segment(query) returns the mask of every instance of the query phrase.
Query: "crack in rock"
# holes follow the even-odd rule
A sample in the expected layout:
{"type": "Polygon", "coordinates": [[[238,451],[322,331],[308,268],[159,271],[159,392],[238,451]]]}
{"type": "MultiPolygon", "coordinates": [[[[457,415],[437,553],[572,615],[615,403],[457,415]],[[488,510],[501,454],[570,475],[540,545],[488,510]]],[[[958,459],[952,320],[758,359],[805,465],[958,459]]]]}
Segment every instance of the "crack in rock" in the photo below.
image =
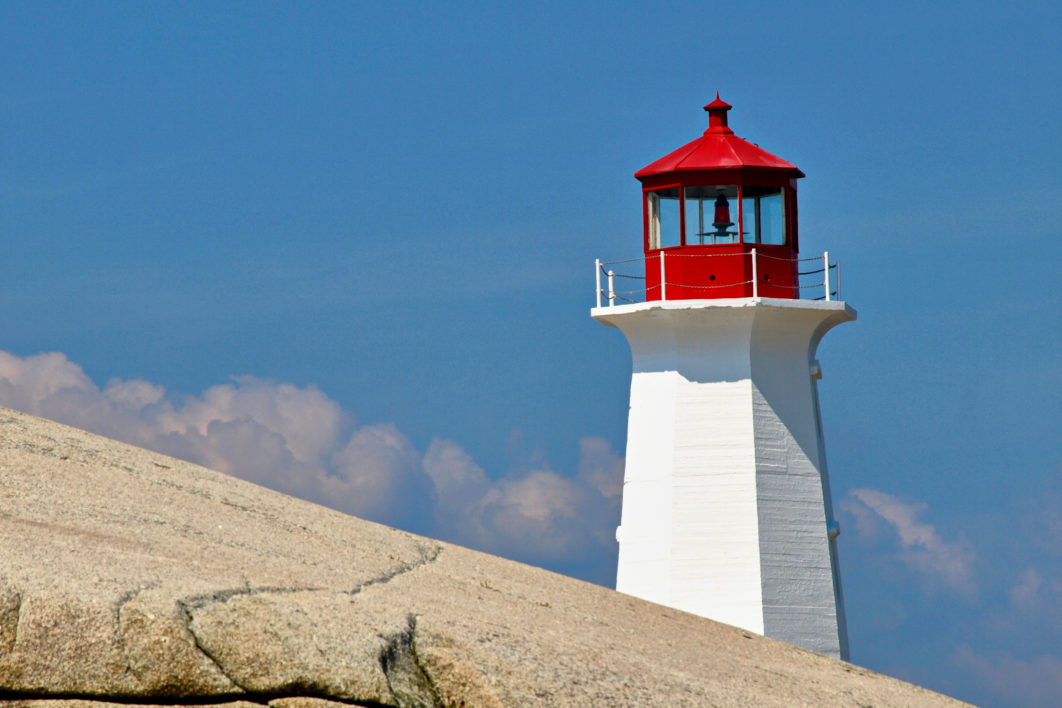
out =
{"type": "Polygon", "coordinates": [[[326,591],[326,588],[309,586],[305,587],[289,586],[247,586],[242,588],[233,588],[190,596],[178,600],[178,604],[186,610],[201,609],[212,604],[223,603],[235,597],[244,596],[251,596],[259,594],[293,594],[303,592],[309,592],[326,591]]]}
{"type": "Polygon", "coordinates": [[[125,605],[137,598],[142,593],[159,587],[160,583],[154,582],[146,585],[141,585],[137,588],[123,593],[115,602],[114,612],[115,624],[116,628],[120,628],[122,611],[125,605]]]}
{"type": "Polygon", "coordinates": [[[404,708],[445,708],[437,689],[418,658],[415,647],[416,617],[410,613],[407,618],[407,626],[404,631],[383,637],[386,644],[379,657],[381,667],[388,682],[388,686],[398,705],[404,708]]]}
{"type": "Polygon", "coordinates": [[[148,695],[158,698],[173,698],[202,695],[240,695],[242,690],[201,647],[190,630],[187,610],[157,583],[123,594],[118,603],[116,625],[116,642],[126,667],[137,687],[131,695],[148,695]]]}
{"type": "Polygon", "coordinates": [[[351,706],[357,708],[395,708],[378,702],[352,700],[311,694],[278,692],[274,693],[193,695],[174,698],[165,697],[72,693],[15,692],[0,690],[0,705],[4,708],[45,708],[50,704],[60,707],[69,706],[72,701],[81,704],[144,706],[208,706],[217,707],[236,704],[267,706],[274,708],[310,708],[332,704],[351,706]]]}
{"type": "Polygon", "coordinates": [[[9,653],[13,651],[17,640],[18,630],[21,615],[22,595],[17,592],[0,593],[0,653],[9,653]]]}
{"type": "Polygon", "coordinates": [[[182,605],[186,628],[191,633],[197,648],[236,686],[252,695],[282,693],[360,701],[365,704],[394,705],[388,682],[379,662],[380,651],[386,644],[385,636],[401,631],[407,627],[406,614],[365,601],[356,602],[344,591],[330,590],[298,593],[236,593],[228,601],[196,607],[186,601],[182,605]]]}
{"type": "Polygon", "coordinates": [[[369,586],[387,583],[399,576],[413,571],[435,561],[442,552],[442,546],[433,546],[417,542],[417,547],[420,557],[412,562],[401,562],[392,570],[362,583],[350,590],[348,594],[353,595],[357,594],[369,586]]]}
{"type": "Polygon", "coordinates": [[[203,644],[192,627],[193,618],[192,611],[196,606],[190,606],[183,600],[177,600],[177,606],[182,614],[186,631],[190,634],[197,650],[211,662],[225,678],[242,691],[247,692],[247,689],[238,682],[222,665],[216,656],[213,655],[203,644]]]}
{"type": "MultiPolygon", "coordinates": [[[[191,685],[181,686],[172,675],[129,665],[147,694],[175,705],[197,695],[254,700],[255,696],[316,698],[358,705],[441,706],[441,701],[413,648],[414,621],[412,617],[387,619],[381,614],[378,634],[368,628],[377,622],[372,610],[354,610],[354,616],[344,619],[369,632],[360,642],[375,636],[375,647],[365,658],[364,669],[356,670],[357,657],[335,652],[348,638],[325,629],[319,641],[318,632],[329,623],[320,613],[329,605],[326,596],[312,600],[310,615],[306,615],[299,594],[354,598],[366,587],[383,584],[435,561],[442,550],[441,545],[416,542],[417,557],[396,562],[390,569],[357,585],[353,590],[312,587],[246,585],[190,595],[172,600],[174,628],[168,636],[173,642],[177,626],[187,639],[187,656],[201,656],[202,668],[217,672],[215,681],[202,674],[198,690],[191,685]],[[252,667],[259,664],[262,671],[286,655],[295,660],[271,680],[252,667]],[[229,636],[232,629],[250,632],[256,639],[249,645],[229,636]],[[255,618],[260,611],[283,622],[276,626],[273,619],[255,618]],[[319,656],[294,658],[315,647],[319,656]],[[258,626],[240,627],[240,616],[258,626]],[[282,631],[296,632],[286,639],[282,631]],[[325,680],[334,671],[340,672],[325,680]]],[[[127,649],[123,630],[142,631],[144,622],[156,623],[149,604],[123,620],[149,586],[124,592],[114,607],[120,627],[118,641],[127,649]]],[[[130,649],[138,655],[145,651],[150,655],[156,650],[154,645],[130,649]]],[[[164,615],[157,619],[165,625],[164,615]]]]}
{"type": "Polygon", "coordinates": [[[247,692],[247,687],[243,685],[229,672],[225,669],[218,657],[205,646],[202,639],[193,628],[193,611],[202,609],[213,604],[224,603],[235,597],[263,594],[291,594],[301,592],[314,592],[321,588],[309,587],[261,586],[256,587],[249,587],[227,589],[178,599],[176,604],[182,616],[185,628],[191,637],[197,650],[211,662],[225,678],[242,691],[247,692]]]}
{"type": "Polygon", "coordinates": [[[126,639],[122,624],[122,612],[124,607],[140,595],[144,591],[157,587],[157,582],[150,585],[142,585],[137,588],[123,593],[116,601],[114,607],[114,640],[122,655],[126,657],[126,662],[125,671],[140,679],[132,663],[128,658],[128,653],[126,639]]]}

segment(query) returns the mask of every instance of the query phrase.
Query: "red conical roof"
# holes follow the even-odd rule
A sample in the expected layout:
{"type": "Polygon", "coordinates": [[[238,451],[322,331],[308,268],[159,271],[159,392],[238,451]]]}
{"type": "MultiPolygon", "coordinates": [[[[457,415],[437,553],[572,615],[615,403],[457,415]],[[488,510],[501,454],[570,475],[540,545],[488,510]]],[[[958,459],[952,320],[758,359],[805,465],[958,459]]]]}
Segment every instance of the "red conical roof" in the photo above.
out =
{"type": "Polygon", "coordinates": [[[717,98],[703,108],[709,112],[709,127],[702,136],[639,170],[634,176],[640,180],[652,176],[677,172],[717,170],[733,170],[745,168],[786,172],[792,177],[801,177],[805,176],[796,166],[736,136],[727,124],[727,113],[732,107],[720,99],[717,92],[717,98]]]}

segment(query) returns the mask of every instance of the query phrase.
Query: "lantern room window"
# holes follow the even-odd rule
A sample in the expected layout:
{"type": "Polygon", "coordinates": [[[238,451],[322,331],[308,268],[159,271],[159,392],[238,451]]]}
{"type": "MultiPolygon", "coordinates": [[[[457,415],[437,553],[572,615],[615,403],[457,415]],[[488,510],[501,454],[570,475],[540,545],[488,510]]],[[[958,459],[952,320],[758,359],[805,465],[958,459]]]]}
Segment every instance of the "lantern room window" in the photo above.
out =
{"type": "Polygon", "coordinates": [[[781,188],[775,187],[744,186],[742,197],[742,218],[745,243],[780,245],[786,245],[785,212],[784,197],[781,188]]]}
{"type": "Polygon", "coordinates": [[[739,192],[737,185],[687,186],[684,191],[685,205],[686,244],[693,245],[736,243],[740,241],[738,203],[739,192]]]}
{"type": "Polygon", "coordinates": [[[666,188],[654,190],[646,193],[648,215],[648,240],[650,249],[658,249],[682,245],[681,226],[680,195],[679,187],[666,188]]]}
{"type": "Polygon", "coordinates": [[[649,250],[685,246],[737,244],[789,245],[786,220],[788,194],[784,188],[776,186],[738,185],[718,185],[670,186],[645,191],[645,202],[647,230],[647,245],[649,250]]]}

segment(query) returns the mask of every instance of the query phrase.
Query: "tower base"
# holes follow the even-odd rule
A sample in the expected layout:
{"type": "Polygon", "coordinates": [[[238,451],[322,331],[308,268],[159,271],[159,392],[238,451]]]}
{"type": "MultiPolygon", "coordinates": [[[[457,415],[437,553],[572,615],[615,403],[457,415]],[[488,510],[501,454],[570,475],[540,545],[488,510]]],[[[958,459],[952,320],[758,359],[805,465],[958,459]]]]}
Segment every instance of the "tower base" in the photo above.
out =
{"type": "Polygon", "coordinates": [[[730,624],[840,658],[847,658],[847,638],[835,547],[830,528],[835,530],[816,389],[819,370],[814,354],[823,335],[834,326],[857,316],[845,303],[763,298],[665,301],[592,309],[594,319],[623,331],[631,346],[633,366],[621,527],[616,530],[620,546],[617,585],[619,591],[730,624]]]}

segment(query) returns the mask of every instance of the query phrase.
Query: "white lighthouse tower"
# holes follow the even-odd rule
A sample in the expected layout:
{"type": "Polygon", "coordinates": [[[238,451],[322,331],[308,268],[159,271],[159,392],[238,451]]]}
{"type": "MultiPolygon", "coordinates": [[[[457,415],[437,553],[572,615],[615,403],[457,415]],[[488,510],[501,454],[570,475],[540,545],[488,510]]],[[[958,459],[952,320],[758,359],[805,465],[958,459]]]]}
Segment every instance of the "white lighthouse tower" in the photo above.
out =
{"type": "Polygon", "coordinates": [[[856,318],[855,311],[837,298],[837,274],[827,255],[805,260],[798,257],[796,181],[805,175],[793,165],[734,135],[727,123],[728,105],[717,98],[707,106],[709,126],[704,135],[635,173],[643,185],[644,259],[599,264],[598,306],[591,311],[595,320],[621,330],[629,341],[633,360],[617,582],[619,591],[847,659],[847,637],[834,541],[838,528],[833,518],[816,384],[821,375],[815,352],[820,340],[833,326],[856,318]],[[644,287],[624,288],[624,284],[644,277],[644,287]],[[643,263],[644,273],[620,273],[643,263]]]}

